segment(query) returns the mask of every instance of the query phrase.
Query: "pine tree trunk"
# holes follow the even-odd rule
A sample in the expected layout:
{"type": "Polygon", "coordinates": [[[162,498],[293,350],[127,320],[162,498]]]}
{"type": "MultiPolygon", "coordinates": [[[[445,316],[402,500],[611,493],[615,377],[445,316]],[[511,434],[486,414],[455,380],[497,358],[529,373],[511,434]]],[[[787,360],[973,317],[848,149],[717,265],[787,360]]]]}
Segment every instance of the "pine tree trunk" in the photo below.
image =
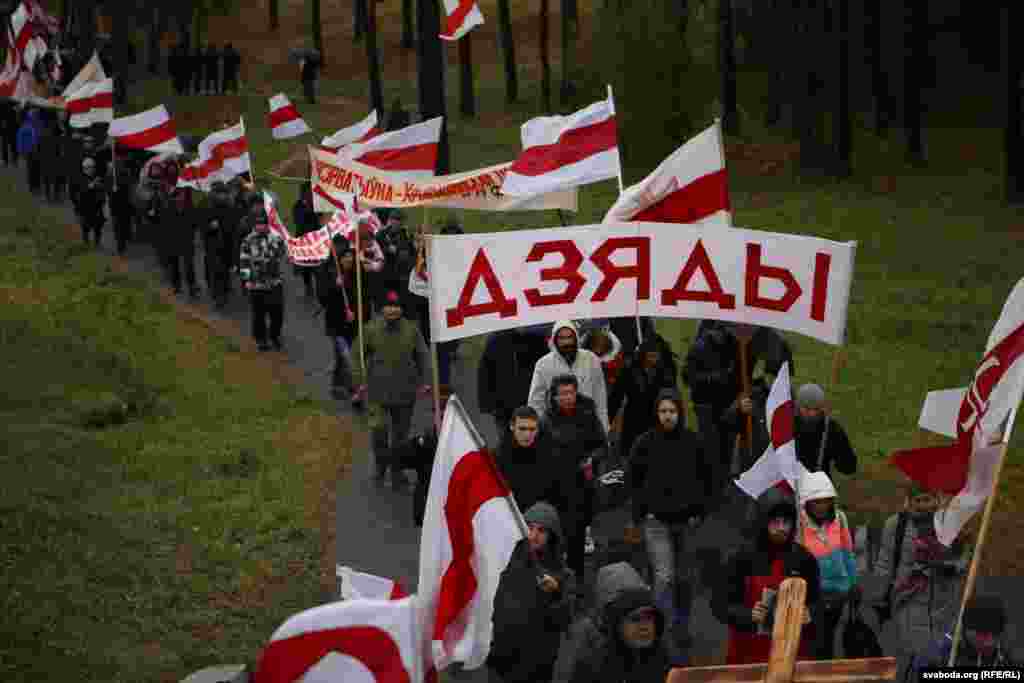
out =
{"type": "Polygon", "coordinates": [[[314,47],[320,54],[321,62],[320,60],[321,68],[325,67],[327,62],[323,42],[323,34],[321,14],[321,0],[310,0],[311,6],[311,24],[312,40],[314,47]]]}
{"type": "Polygon", "coordinates": [[[784,88],[784,76],[786,71],[785,56],[788,50],[788,41],[785,33],[792,29],[783,13],[788,0],[770,0],[770,4],[765,28],[768,34],[762,41],[774,46],[775,49],[766,50],[768,63],[771,72],[767,96],[765,123],[769,126],[778,125],[781,120],[782,103],[784,88]]]}
{"type": "Polygon", "coordinates": [[[415,40],[414,37],[414,20],[413,22],[414,7],[413,0],[402,0],[402,32],[401,47],[404,49],[413,49],[415,40]]]}
{"type": "Polygon", "coordinates": [[[1024,75],[1024,61],[1022,57],[1021,42],[1016,33],[1016,28],[1024,18],[1024,13],[1016,2],[1002,8],[1002,44],[1006,94],[1005,146],[1006,194],[1007,202],[1011,204],[1024,204],[1024,131],[1022,125],[1021,79],[1024,75]]]}
{"type": "Polygon", "coordinates": [[[835,175],[839,178],[848,178],[852,172],[852,117],[850,109],[850,67],[849,63],[850,41],[850,29],[849,0],[836,0],[835,31],[837,51],[836,95],[836,108],[833,128],[835,139],[835,154],[836,160],[835,175]]]}
{"type": "Polygon", "coordinates": [[[473,118],[476,114],[474,87],[474,73],[472,57],[472,36],[471,32],[462,36],[458,41],[460,68],[460,112],[466,118],[473,118]]]}
{"type": "Polygon", "coordinates": [[[873,122],[875,133],[880,136],[884,136],[887,132],[891,113],[888,78],[882,64],[882,0],[865,0],[865,39],[866,53],[870,75],[873,106],[873,122]]]}
{"type": "Polygon", "coordinates": [[[420,114],[423,120],[441,116],[446,117],[442,124],[436,171],[440,176],[450,173],[450,157],[448,145],[444,70],[444,57],[440,35],[441,28],[439,7],[436,0],[417,0],[417,25],[419,38],[417,42],[418,60],[418,90],[420,114]]]}
{"type": "Polygon", "coordinates": [[[569,104],[576,90],[573,80],[575,65],[575,50],[577,38],[578,15],[577,0],[561,0],[561,49],[562,65],[560,100],[563,105],[569,104]]]}
{"type": "Polygon", "coordinates": [[[915,165],[924,165],[925,159],[923,132],[923,114],[924,100],[923,95],[927,44],[925,31],[927,30],[927,0],[906,0],[905,11],[905,42],[904,111],[904,126],[906,135],[908,160],[915,165]]]}
{"type": "Polygon", "coordinates": [[[359,41],[362,37],[366,29],[366,7],[365,0],[353,0],[353,30],[354,40],[359,41]]]}
{"type": "Polygon", "coordinates": [[[499,33],[504,59],[506,90],[506,102],[510,104],[516,102],[518,98],[517,69],[514,41],[509,0],[498,0],[499,22],[499,33]]]}
{"type": "Polygon", "coordinates": [[[721,81],[722,125],[724,133],[735,135],[739,133],[739,125],[736,95],[736,67],[734,43],[734,29],[732,0],[719,0],[719,65],[721,81]]]}
{"type": "Polygon", "coordinates": [[[279,0],[268,0],[269,20],[269,27],[271,31],[277,31],[279,28],[279,0]]]}
{"type": "Polygon", "coordinates": [[[377,46],[376,21],[376,0],[356,0],[364,5],[366,21],[366,51],[367,57],[371,108],[379,113],[384,111],[380,61],[377,46]]]}
{"type": "Polygon", "coordinates": [[[539,25],[540,54],[542,73],[542,102],[545,113],[552,113],[551,90],[551,75],[548,32],[549,22],[549,0],[540,0],[539,25]]]}

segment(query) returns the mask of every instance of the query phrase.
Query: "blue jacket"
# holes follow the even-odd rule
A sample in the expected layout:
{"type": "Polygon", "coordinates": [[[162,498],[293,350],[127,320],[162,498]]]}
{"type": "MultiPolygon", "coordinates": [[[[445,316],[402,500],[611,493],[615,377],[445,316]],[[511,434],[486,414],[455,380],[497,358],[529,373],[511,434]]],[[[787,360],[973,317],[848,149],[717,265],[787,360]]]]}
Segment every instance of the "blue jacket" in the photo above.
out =
{"type": "Polygon", "coordinates": [[[16,140],[16,147],[19,155],[27,155],[33,152],[38,145],[39,135],[39,131],[32,120],[28,120],[18,129],[16,140]]]}

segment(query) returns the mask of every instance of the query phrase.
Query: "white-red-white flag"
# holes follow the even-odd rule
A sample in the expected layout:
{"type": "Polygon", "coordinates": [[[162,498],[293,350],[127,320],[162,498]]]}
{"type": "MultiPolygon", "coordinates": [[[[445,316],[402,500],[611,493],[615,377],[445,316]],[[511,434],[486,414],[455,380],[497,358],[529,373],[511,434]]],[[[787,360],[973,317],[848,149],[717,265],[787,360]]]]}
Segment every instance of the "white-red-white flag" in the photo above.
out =
{"type": "Polygon", "coordinates": [[[205,138],[199,143],[197,160],[185,166],[178,178],[178,185],[207,191],[212,183],[219,181],[226,182],[239,175],[252,172],[248,144],[243,122],[239,123],[213,133],[205,138]]]}
{"type": "Polygon", "coordinates": [[[720,122],[716,121],[713,125],[688,141],[669,156],[649,175],[640,182],[624,190],[604,218],[604,223],[641,222],[683,223],[713,222],[731,225],[730,201],[720,122]]]}
{"type": "Polygon", "coordinates": [[[321,146],[335,152],[347,145],[354,143],[367,141],[383,133],[378,125],[378,113],[374,109],[365,119],[351,126],[339,130],[322,140],[321,146]]]}
{"type": "Polygon", "coordinates": [[[62,97],[66,99],[70,97],[89,83],[101,81],[107,78],[98,54],[94,51],[92,56],[62,93],[62,97]]]}
{"type": "Polygon", "coordinates": [[[437,670],[441,671],[453,662],[461,662],[467,670],[482,666],[491,648],[493,604],[501,573],[506,567],[517,542],[524,538],[526,526],[485,445],[477,434],[457,397],[453,395],[448,402],[441,427],[425,510],[420,549],[420,566],[418,594],[423,610],[424,623],[422,635],[429,644],[437,670]]]}
{"type": "Polygon", "coordinates": [[[27,8],[31,21],[40,25],[48,32],[55,35],[59,33],[60,27],[60,21],[54,16],[45,11],[37,0],[22,0],[27,8]]]}
{"type": "Polygon", "coordinates": [[[14,48],[20,56],[21,61],[30,72],[33,68],[36,60],[44,55],[47,49],[45,41],[37,34],[33,24],[30,10],[22,1],[10,16],[10,24],[14,42],[14,48]]]}
{"type": "Polygon", "coordinates": [[[344,565],[336,565],[336,575],[340,582],[340,592],[342,599],[349,600],[358,599],[398,600],[409,596],[401,583],[395,580],[358,571],[344,565]]]}
{"type": "Polygon", "coordinates": [[[770,438],[770,445],[754,464],[735,481],[736,485],[751,497],[757,499],[770,488],[780,485],[789,487],[790,492],[794,491],[798,481],[807,471],[797,458],[793,433],[794,427],[794,407],[789,372],[788,362],[783,364],[772,386],[766,401],[766,417],[770,438]]]}
{"type": "Polygon", "coordinates": [[[69,125],[75,128],[87,128],[96,123],[109,123],[113,121],[113,80],[108,78],[100,81],[90,81],[68,98],[65,103],[65,108],[69,115],[69,125]]]}
{"type": "Polygon", "coordinates": [[[426,121],[393,131],[381,134],[363,142],[353,143],[339,150],[338,155],[347,160],[353,160],[378,169],[404,174],[412,178],[434,178],[443,117],[437,117],[426,121]]]}
{"type": "Polygon", "coordinates": [[[348,683],[421,683],[424,679],[424,661],[417,600],[414,596],[398,600],[379,600],[361,599],[331,603],[302,612],[289,618],[275,631],[261,653],[253,679],[255,683],[330,683],[341,681],[348,683]]]}
{"type": "Polygon", "coordinates": [[[532,119],[523,124],[521,131],[523,151],[510,168],[501,189],[502,193],[511,196],[529,196],[543,194],[617,177],[621,168],[617,143],[616,120],[613,103],[610,97],[567,116],[543,116],[532,119]]]}
{"type": "Polygon", "coordinates": [[[263,190],[264,206],[268,219],[268,226],[271,232],[278,234],[287,243],[293,237],[282,219],[278,210],[274,196],[263,190]]]}
{"type": "Polygon", "coordinates": [[[119,146],[156,152],[166,152],[174,154],[184,154],[184,150],[177,136],[175,124],[165,106],[161,105],[141,113],[113,119],[108,130],[108,137],[115,139],[119,146]]]}
{"type": "Polygon", "coordinates": [[[277,140],[289,139],[311,132],[313,131],[304,120],[285,94],[277,94],[269,99],[268,125],[271,129],[273,138],[277,140]]]}
{"type": "Polygon", "coordinates": [[[457,40],[473,28],[484,23],[484,18],[476,0],[444,0],[445,12],[445,24],[439,38],[451,41],[457,40]]]}
{"type": "MultiPolygon", "coordinates": [[[[945,416],[931,416],[936,422],[948,424],[957,441],[952,445],[897,451],[889,460],[909,477],[926,489],[955,495],[959,500],[954,511],[940,511],[936,516],[937,527],[941,514],[944,533],[940,540],[950,545],[960,528],[981,505],[992,487],[992,474],[1000,447],[987,445],[987,436],[1004,430],[1003,441],[1008,441],[1012,426],[1012,417],[1019,406],[1024,383],[1024,278],[1015,285],[1008,297],[987,342],[984,354],[971,382],[954,410],[945,410],[945,416]]],[[[953,390],[931,394],[956,395],[953,390]]]]}
{"type": "Polygon", "coordinates": [[[0,97],[7,98],[13,98],[16,92],[20,73],[20,64],[18,55],[15,50],[7,49],[4,66],[0,74],[0,97]]]}

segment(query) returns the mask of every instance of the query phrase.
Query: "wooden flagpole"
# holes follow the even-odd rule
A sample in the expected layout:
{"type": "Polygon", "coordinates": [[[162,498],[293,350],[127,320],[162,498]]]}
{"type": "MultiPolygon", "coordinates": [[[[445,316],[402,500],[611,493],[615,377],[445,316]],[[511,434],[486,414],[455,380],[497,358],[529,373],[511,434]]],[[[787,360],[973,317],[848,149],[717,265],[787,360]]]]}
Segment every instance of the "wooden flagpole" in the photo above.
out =
{"type": "MultiPolygon", "coordinates": [[[[247,148],[249,157],[250,171],[249,171],[254,187],[256,183],[256,177],[254,160],[254,156],[251,148],[247,144],[247,148]]],[[[244,116],[240,116],[240,122],[243,136],[246,136],[244,121],[244,116]]]]}
{"type": "Polygon", "coordinates": [[[357,217],[355,217],[355,256],[357,295],[357,328],[358,332],[360,365],[364,380],[368,379],[366,374],[365,353],[365,344],[363,319],[362,258],[362,253],[360,245],[360,225],[357,217]]]}
{"type": "MultiPolygon", "coordinates": [[[[437,336],[438,328],[430,311],[433,300],[432,291],[428,295],[428,321],[431,332],[431,339],[430,343],[431,349],[434,420],[436,431],[440,433],[442,419],[441,408],[439,373],[439,356],[437,336]]],[[[426,247],[428,281],[432,287],[434,281],[429,274],[436,272],[434,260],[435,253],[433,241],[435,236],[432,232],[424,235],[426,247]]]]}

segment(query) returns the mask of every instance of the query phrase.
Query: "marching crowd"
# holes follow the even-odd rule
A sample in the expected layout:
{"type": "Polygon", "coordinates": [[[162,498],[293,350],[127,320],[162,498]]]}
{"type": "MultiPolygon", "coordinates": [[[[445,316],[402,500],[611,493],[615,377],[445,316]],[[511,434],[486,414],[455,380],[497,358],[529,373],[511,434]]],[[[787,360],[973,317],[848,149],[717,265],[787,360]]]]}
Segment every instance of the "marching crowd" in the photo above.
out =
{"type": "MultiPolygon", "coordinates": [[[[657,333],[651,319],[572,320],[490,334],[476,370],[480,410],[494,419],[501,437],[493,455],[530,528],[502,576],[495,604],[493,645],[487,666],[502,681],[663,681],[668,668],[688,665],[692,643],[690,618],[699,583],[690,549],[704,520],[727,501],[732,479],[751,465],[770,443],[765,404],[773,376],[793,360],[789,343],[773,329],[703,320],[692,346],[681,356],[657,333]],[[608,562],[585,582],[585,557],[596,552],[591,526],[600,509],[629,504],[630,518],[622,543],[645,547],[650,571],[646,578],[628,562],[608,562]],[[685,384],[698,424],[686,425],[685,384]],[[594,608],[582,610],[585,585],[593,592],[594,608]]],[[[869,613],[884,651],[901,657],[903,676],[922,666],[945,663],[969,557],[961,541],[946,549],[936,538],[932,514],[942,502],[937,494],[907,485],[905,508],[885,522],[879,543],[863,545],[851,529],[831,474],[855,475],[858,461],[844,426],[829,413],[824,389],[809,381],[795,391],[794,437],[797,457],[809,473],[799,485],[799,501],[788,491],[773,489],[749,505],[747,545],[722,558],[724,570],[711,587],[713,614],[729,628],[728,664],[768,661],[774,596],[785,577],[800,576],[809,584],[801,658],[833,659],[839,632],[845,656],[871,655],[872,628],[858,616],[869,613]],[[862,578],[873,575],[881,589],[864,590],[862,578]]],[[[176,186],[182,160],[120,150],[115,161],[103,138],[69,130],[55,111],[7,109],[1,115],[5,164],[25,157],[30,190],[51,202],[72,201],[86,243],[99,243],[109,216],[120,254],[134,241],[153,245],[175,292],[201,298],[196,262],[200,244],[206,290],[217,307],[239,291],[250,300],[253,336],[261,350],[283,350],[285,242],[270,226],[262,192],[245,176],[213,185],[207,195],[176,186]]],[[[331,258],[318,267],[296,266],[308,298],[319,303],[336,364],[331,380],[333,394],[367,416],[378,478],[406,491],[405,470],[417,472],[412,509],[420,525],[438,434],[410,435],[413,407],[430,389],[428,282],[422,228],[410,228],[399,210],[381,210],[358,219],[358,240],[334,237],[331,258]]],[[[977,596],[966,611],[960,663],[1009,664],[1004,635],[1007,613],[999,598],[977,596]]],[[[308,183],[292,208],[292,232],[299,236],[319,228],[328,217],[315,213],[308,183]]],[[[440,395],[447,398],[457,342],[438,347],[440,395]]],[[[459,233],[462,227],[451,222],[442,232],[459,233]]]]}

